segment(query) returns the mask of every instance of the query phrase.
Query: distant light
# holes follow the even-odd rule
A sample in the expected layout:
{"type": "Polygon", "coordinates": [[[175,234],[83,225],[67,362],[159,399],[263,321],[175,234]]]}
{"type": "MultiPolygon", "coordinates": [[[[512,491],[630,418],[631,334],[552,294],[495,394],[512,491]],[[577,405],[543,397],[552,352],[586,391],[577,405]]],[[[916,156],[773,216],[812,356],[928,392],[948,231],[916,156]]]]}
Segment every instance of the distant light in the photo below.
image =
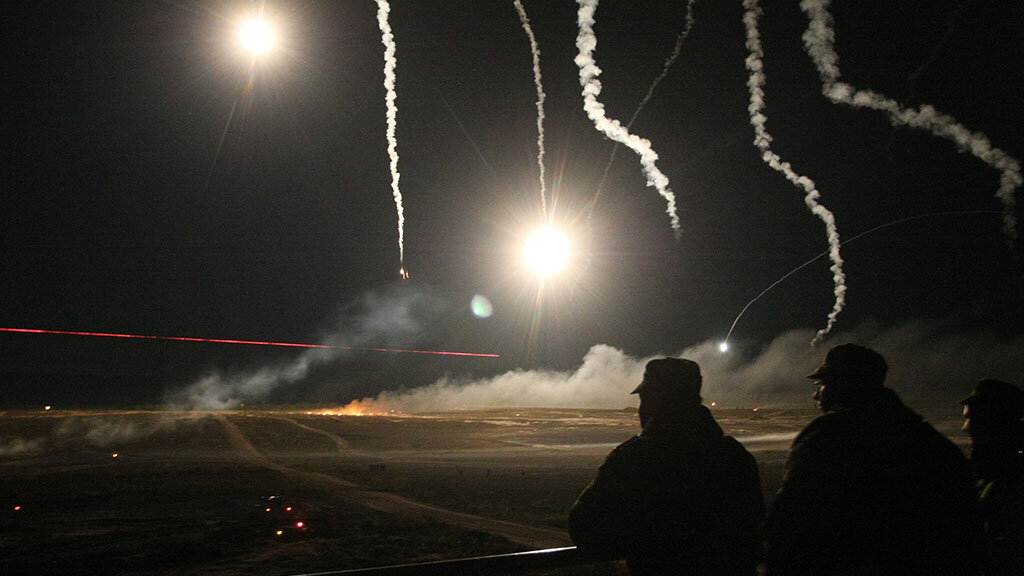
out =
{"type": "Polygon", "coordinates": [[[13,508],[15,512],[19,511],[23,508],[19,505],[17,505],[13,508]]]}
{"type": "Polygon", "coordinates": [[[296,523],[296,527],[299,528],[303,528],[305,523],[300,521],[296,523]]]}
{"type": "Polygon", "coordinates": [[[288,508],[287,506],[285,510],[288,512],[291,512],[292,511],[292,507],[289,506],[288,508]]]}
{"type": "Polygon", "coordinates": [[[489,318],[493,313],[493,305],[487,298],[478,294],[471,299],[470,307],[474,315],[479,318],[489,318]]]}
{"type": "Polygon", "coordinates": [[[47,411],[51,410],[51,406],[50,405],[46,405],[45,407],[44,405],[44,410],[47,411]]]}
{"type": "Polygon", "coordinates": [[[265,512],[271,512],[271,507],[270,509],[269,507],[265,509],[265,512]]]}
{"type": "Polygon", "coordinates": [[[570,245],[568,239],[556,229],[549,227],[536,230],[527,240],[523,254],[526,265],[542,277],[546,277],[556,273],[566,266],[569,260],[570,245]]]}
{"type": "Polygon", "coordinates": [[[112,454],[112,458],[118,458],[119,454],[116,452],[112,454]]]}
{"type": "Polygon", "coordinates": [[[283,531],[281,530],[277,530],[276,533],[277,536],[281,536],[283,533],[283,531]]]}
{"type": "Polygon", "coordinates": [[[728,343],[723,341],[723,342],[719,344],[718,349],[719,347],[720,352],[724,353],[728,351],[729,347],[728,343]]]}
{"type": "Polygon", "coordinates": [[[711,405],[713,407],[715,407],[716,406],[716,402],[712,402],[711,405]]]}
{"type": "Polygon", "coordinates": [[[262,54],[267,52],[275,44],[275,35],[273,30],[269,24],[260,18],[256,18],[248,21],[243,24],[239,33],[239,37],[243,45],[250,51],[256,54],[262,54]]]}

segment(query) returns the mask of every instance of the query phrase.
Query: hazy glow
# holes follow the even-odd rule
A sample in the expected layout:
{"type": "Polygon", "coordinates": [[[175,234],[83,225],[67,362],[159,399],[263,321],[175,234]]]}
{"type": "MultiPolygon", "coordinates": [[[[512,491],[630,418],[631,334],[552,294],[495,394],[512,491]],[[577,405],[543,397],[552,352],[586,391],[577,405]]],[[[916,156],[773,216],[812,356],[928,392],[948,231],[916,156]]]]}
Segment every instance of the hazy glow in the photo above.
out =
{"type": "Polygon", "coordinates": [[[569,259],[569,241],[563,234],[553,228],[547,227],[535,231],[527,240],[523,254],[526,265],[542,277],[546,277],[556,273],[565,267],[569,259]]]}
{"type": "Polygon", "coordinates": [[[729,347],[728,343],[726,342],[721,342],[718,347],[720,352],[724,353],[728,351],[729,347]]]}
{"type": "Polygon", "coordinates": [[[275,35],[273,30],[270,25],[260,18],[249,20],[243,24],[238,35],[244,47],[255,54],[261,54],[266,52],[272,48],[275,42],[275,35]]]}

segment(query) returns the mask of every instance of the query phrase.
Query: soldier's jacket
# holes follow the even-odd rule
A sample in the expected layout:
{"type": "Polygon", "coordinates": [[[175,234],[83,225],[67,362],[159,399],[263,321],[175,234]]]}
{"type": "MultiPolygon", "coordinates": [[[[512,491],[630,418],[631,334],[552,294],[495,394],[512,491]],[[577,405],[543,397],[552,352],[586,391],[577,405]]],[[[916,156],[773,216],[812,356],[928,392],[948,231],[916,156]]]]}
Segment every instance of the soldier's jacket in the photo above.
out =
{"type": "Polygon", "coordinates": [[[726,436],[705,407],[699,406],[690,411],[671,418],[653,417],[640,434],[617,447],[606,459],[592,483],[586,488],[570,511],[569,527],[572,538],[583,553],[606,558],[626,558],[632,574],[752,575],[758,560],[760,522],[765,514],[757,466],[752,456],[733,438],[726,436]]]}
{"type": "Polygon", "coordinates": [[[971,472],[960,450],[915,413],[901,403],[893,391],[881,388],[870,407],[831,412],[814,420],[795,439],[787,462],[785,479],[765,523],[768,570],[772,576],[807,575],[975,575],[978,569],[979,519],[971,472]]]}

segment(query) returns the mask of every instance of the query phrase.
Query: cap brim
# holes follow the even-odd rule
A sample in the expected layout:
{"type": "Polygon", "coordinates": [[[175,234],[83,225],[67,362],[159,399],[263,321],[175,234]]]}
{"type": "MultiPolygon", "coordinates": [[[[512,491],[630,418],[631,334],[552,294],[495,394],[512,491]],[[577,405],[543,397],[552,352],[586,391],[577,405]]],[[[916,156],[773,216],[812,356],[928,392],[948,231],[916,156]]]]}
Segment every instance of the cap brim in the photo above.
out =
{"type": "Polygon", "coordinates": [[[642,389],[644,385],[643,381],[629,394],[639,394],[642,389]]]}
{"type": "Polygon", "coordinates": [[[978,400],[978,394],[972,394],[960,400],[959,403],[961,405],[969,406],[978,400]]]}
{"type": "Polygon", "coordinates": [[[812,379],[820,379],[826,376],[830,371],[825,366],[821,366],[806,376],[807,378],[812,379]]]}

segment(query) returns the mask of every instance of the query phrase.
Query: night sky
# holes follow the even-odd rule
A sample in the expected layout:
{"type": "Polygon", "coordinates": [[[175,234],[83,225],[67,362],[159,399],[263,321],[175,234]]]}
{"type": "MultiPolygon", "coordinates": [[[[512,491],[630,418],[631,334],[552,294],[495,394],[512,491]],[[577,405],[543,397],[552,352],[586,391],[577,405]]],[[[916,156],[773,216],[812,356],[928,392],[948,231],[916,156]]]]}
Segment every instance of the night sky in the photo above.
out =
{"type": "MultiPolygon", "coordinates": [[[[345,401],[385,389],[429,384],[444,375],[476,377],[517,369],[572,370],[591,346],[603,343],[639,357],[722,339],[744,305],[771,283],[827,247],[823,224],[804,207],[803,193],[761,161],[750,126],[741,1],[699,0],[682,53],[632,128],[651,141],[677,199],[683,234],[675,241],[662,198],[646,183],[635,153],[620,148],[594,212],[591,263],[586,271],[586,216],[613,146],[585,116],[576,64],[576,2],[523,0],[541,51],[545,107],[546,182],[553,219],[575,239],[576,257],[569,271],[543,284],[522,269],[519,253],[526,233],[540,225],[535,93],[529,44],[511,0],[395,1],[389,16],[397,49],[397,138],[405,219],[405,281],[400,279],[396,219],[385,133],[384,49],[373,0],[265,2],[265,18],[277,27],[279,45],[255,62],[237,46],[237,27],[255,8],[246,1],[23,2],[3,8],[3,165],[0,198],[0,327],[316,343],[335,333],[350,345],[498,353],[501,359],[368,352],[347,354],[267,399],[274,401],[345,401]],[[401,332],[371,330],[364,319],[411,301],[419,325],[401,332]],[[477,293],[493,302],[494,316],[478,319],[468,305],[477,293]]],[[[904,218],[922,217],[871,233],[843,247],[849,291],[835,330],[923,321],[1011,340],[1024,334],[1022,242],[1009,246],[1000,226],[999,173],[947,141],[917,130],[893,127],[882,113],[831,104],[800,38],[808,23],[797,2],[765,1],[762,21],[768,125],[775,151],[816,182],[843,238],[904,218]]],[[[1024,9],[1018,1],[847,0],[833,6],[842,79],[913,106],[932,104],[1017,159],[1024,158],[1024,9]]],[[[243,371],[292,359],[296,350],[238,345],[0,333],[0,405],[132,405],[153,403],[211,371],[243,371]]],[[[686,1],[604,0],[596,12],[597,51],[607,115],[627,121],[664,64],[685,24],[686,1]]],[[[834,298],[827,260],[821,259],[787,279],[747,310],[732,336],[735,353],[753,355],[785,330],[822,328],[834,298]]]]}

